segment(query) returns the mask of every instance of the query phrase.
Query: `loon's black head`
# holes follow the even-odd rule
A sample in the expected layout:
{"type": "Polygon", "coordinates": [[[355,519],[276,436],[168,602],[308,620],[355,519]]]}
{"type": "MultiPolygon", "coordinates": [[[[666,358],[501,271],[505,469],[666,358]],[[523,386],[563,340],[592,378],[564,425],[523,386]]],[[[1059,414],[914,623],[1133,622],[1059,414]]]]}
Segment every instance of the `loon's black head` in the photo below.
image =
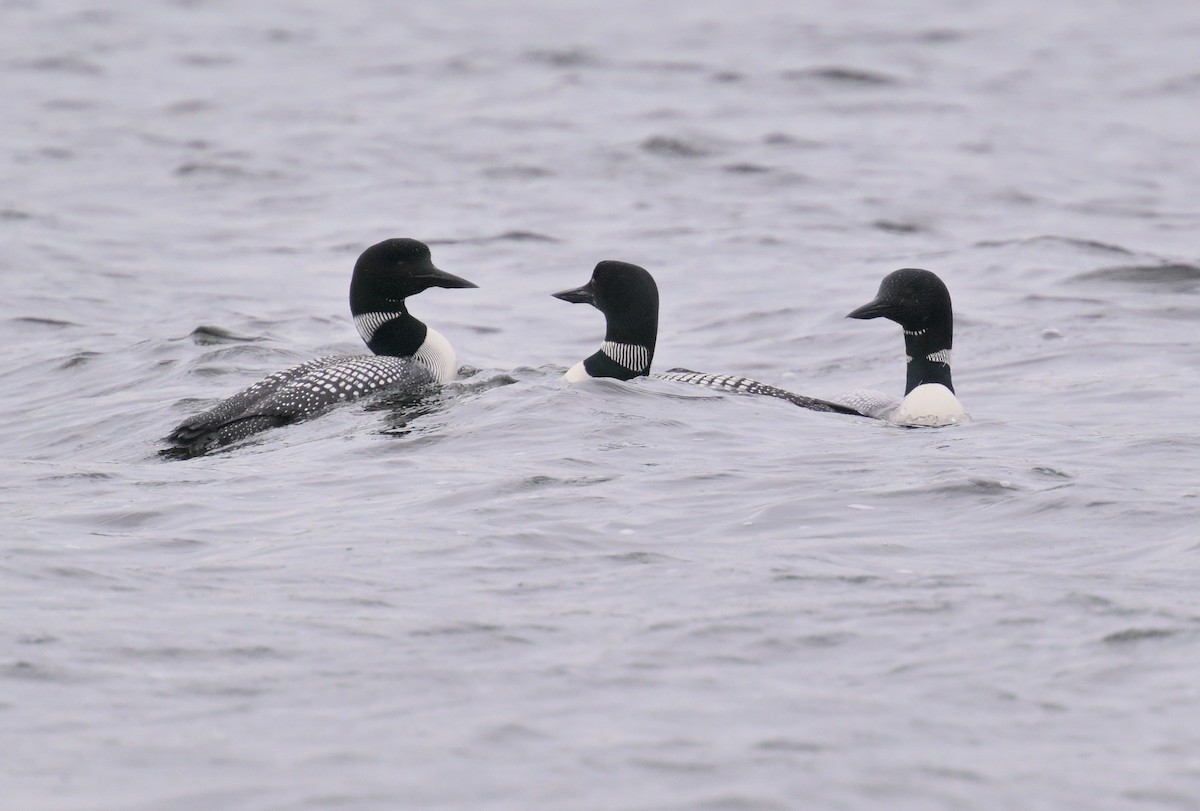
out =
{"type": "Polygon", "coordinates": [[[952,333],[952,310],[949,292],[942,280],[932,272],[921,269],[907,268],[892,272],[885,277],[874,300],[850,312],[847,317],[861,319],[884,317],[897,322],[907,332],[919,331],[934,326],[945,326],[948,333],[952,333]]]}
{"type": "Polygon", "coordinates": [[[899,323],[904,331],[908,360],[908,378],[906,392],[923,383],[941,383],[953,391],[950,375],[950,352],[953,340],[953,315],[950,295],[946,286],[937,275],[927,270],[907,268],[889,273],[882,281],[875,299],[849,313],[846,317],[859,319],[886,318],[899,323]]]}
{"type": "Polygon", "coordinates": [[[429,332],[426,325],[409,314],[404,300],[431,287],[458,288],[476,288],[475,284],[439,269],[432,264],[429,247],[415,239],[386,239],[370,247],[361,254],[355,266],[350,288],[350,305],[356,327],[367,346],[375,354],[406,357],[416,354],[424,345],[429,332]]]}
{"type": "Polygon", "coordinates": [[[350,304],[353,315],[378,312],[404,312],[404,299],[432,287],[455,288],[476,288],[475,284],[439,269],[433,265],[429,248],[423,243],[413,239],[398,238],[385,240],[366,249],[356,262],[350,288],[350,304]]]}
{"type": "Polygon", "coordinates": [[[656,345],[659,307],[659,298],[657,286],[651,274],[642,267],[624,262],[607,260],[597,264],[588,283],[580,287],[553,294],[556,298],[573,303],[590,303],[604,314],[606,321],[605,345],[597,355],[604,354],[622,368],[616,371],[593,369],[599,361],[593,362],[589,369],[593,377],[602,376],[628,378],[648,374],[656,345]]]}

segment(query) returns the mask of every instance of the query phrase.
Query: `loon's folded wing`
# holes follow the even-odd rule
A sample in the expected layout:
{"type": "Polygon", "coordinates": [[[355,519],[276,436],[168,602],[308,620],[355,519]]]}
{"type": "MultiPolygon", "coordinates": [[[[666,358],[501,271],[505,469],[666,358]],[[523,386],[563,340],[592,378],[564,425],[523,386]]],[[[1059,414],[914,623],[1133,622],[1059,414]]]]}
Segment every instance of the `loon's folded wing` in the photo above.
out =
{"type": "Polygon", "coordinates": [[[192,452],[201,452],[232,443],[263,430],[288,424],[316,414],[333,405],[379,392],[417,389],[435,383],[434,375],[427,366],[410,358],[365,355],[322,358],[278,372],[224,401],[213,408],[186,421],[174,430],[167,440],[192,452]]]}
{"type": "Polygon", "coordinates": [[[823,400],[798,394],[747,378],[738,376],[702,373],[684,369],[672,369],[665,373],[653,374],[654,378],[688,383],[724,391],[773,397],[785,400],[800,407],[816,411],[846,414],[860,416],[865,416],[851,405],[823,400]]]}
{"type": "Polygon", "coordinates": [[[862,389],[850,392],[834,398],[834,402],[853,409],[864,416],[886,420],[896,411],[900,404],[898,400],[879,391],[862,389]]]}
{"type": "Polygon", "coordinates": [[[408,357],[366,355],[337,358],[336,363],[324,364],[295,378],[253,405],[253,416],[281,418],[291,421],[317,413],[329,406],[381,392],[416,390],[436,382],[433,371],[426,365],[408,357]]]}
{"type": "Polygon", "coordinates": [[[169,442],[182,445],[189,445],[226,424],[243,416],[257,403],[301,376],[341,358],[335,356],[316,359],[276,372],[229,397],[207,410],[194,415],[180,423],[165,439],[169,442]]]}

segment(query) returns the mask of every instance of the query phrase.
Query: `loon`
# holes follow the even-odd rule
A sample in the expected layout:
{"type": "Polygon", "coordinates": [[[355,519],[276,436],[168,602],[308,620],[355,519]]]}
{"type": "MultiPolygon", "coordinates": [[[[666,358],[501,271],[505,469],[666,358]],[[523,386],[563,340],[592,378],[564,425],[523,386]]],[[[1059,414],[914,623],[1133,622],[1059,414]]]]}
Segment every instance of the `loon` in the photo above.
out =
{"type": "Polygon", "coordinates": [[[367,248],[356,261],[350,286],[350,306],[356,328],[373,355],[333,356],[315,359],[275,373],[177,426],[165,440],[175,446],[172,451],[185,455],[196,455],[231,443],[265,429],[285,425],[316,414],[335,404],[383,391],[412,391],[431,384],[447,382],[457,376],[456,355],[446,338],[407,312],[405,299],[431,287],[474,288],[478,285],[434,267],[428,246],[414,239],[389,239],[367,248]]]}
{"type": "Polygon", "coordinates": [[[953,312],[948,289],[937,275],[925,269],[904,268],[890,273],[882,280],[876,297],[870,302],[850,312],[846,317],[858,319],[887,318],[898,323],[903,328],[907,358],[907,376],[905,396],[901,402],[879,392],[861,391],[840,397],[838,401],[868,416],[907,426],[940,426],[969,422],[971,418],[954,393],[950,365],[953,336],[953,312]]]}
{"type": "MultiPolygon", "coordinates": [[[[658,287],[650,273],[640,266],[624,262],[606,260],[597,264],[588,283],[582,286],[552,294],[556,298],[572,303],[590,303],[606,316],[606,333],[599,350],[570,368],[564,376],[565,380],[572,383],[594,378],[611,378],[626,380],[649,375],[656,345],[659,304],[658,287]]],[[[853,406],[804,396],[739,376],[710,374],[681,369],[673,369],[665,373],[652,375],[656,379],[677,381],[729,392],[777,397],[806,409],[863,416],[853,406]]]]}
{"type": "Polygon", "coordinates": [[[626,380],[649,375],[656,345],[659,307],[659,293],[653,277],[642,267],[625,262],[606,260],[597,264],[589,281],[582,286],[552,294],[556,298],[572,303],[588,303],[599,309],[605,315],[606,331],[600,349],[568,370],[564,378],[569,382],[578,382],[593,378],[612,378],[626,380]]]}

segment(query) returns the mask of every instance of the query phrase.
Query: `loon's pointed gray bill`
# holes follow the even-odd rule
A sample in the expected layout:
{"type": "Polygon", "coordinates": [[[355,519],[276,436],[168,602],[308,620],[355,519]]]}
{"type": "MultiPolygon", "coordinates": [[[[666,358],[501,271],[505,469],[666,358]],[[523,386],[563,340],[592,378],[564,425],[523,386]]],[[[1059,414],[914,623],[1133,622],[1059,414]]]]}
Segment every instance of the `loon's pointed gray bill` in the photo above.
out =
{"type": "Polygon", "coordinates": [[[891,306],[887,303],[877,299],[859,307],[847,314],[846,318],[863,319],[869,319],[888,316],[891,311],[891,306]]]}
{"type": "Polygon", "coordinates": [[[580,287],[562,291],[552,294],[552,296],[561,300],[571,303],[584,303],[595,304],[594,291],[590,282],[580,287]]]}
{"type": "Polygon", "coordinates": [[[427,268],[413,275],[413,277],[427,282],[431,287],[454,288],[477,288],[477,285],[465,279],[442,270],[429,263],[427,268]]]}

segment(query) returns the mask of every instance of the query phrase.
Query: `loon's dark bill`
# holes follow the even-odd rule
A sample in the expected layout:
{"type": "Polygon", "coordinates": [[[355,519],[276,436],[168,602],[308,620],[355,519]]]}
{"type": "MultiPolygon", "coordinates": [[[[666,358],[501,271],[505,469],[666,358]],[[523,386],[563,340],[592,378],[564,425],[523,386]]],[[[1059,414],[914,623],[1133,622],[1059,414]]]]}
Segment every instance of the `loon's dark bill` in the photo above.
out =
{"type": "Polygon", "coordinates": [[[432,287],[453,288],[478,288],[476,284],[460,277],[440,269],[430,263],[427,267],[413,273],[412,279],[423,281],[432,287]]]}
{"type": "Polygon", "coordinates": [[[595,300],[594,289],[590,280],[588,283],[580,287],[567,290],[552,294],[552,296],[561,300],[571,303],[582,303],[595,304],[595,300]]]}
{"type": "Polygon", "coordinates": [[[889,302],[876,299],[868,303],[859,307],[847,314],[846,318],[863,319],[871,319],[881,317],[887,317],[891,315],[893,308],[889,302]]]}

